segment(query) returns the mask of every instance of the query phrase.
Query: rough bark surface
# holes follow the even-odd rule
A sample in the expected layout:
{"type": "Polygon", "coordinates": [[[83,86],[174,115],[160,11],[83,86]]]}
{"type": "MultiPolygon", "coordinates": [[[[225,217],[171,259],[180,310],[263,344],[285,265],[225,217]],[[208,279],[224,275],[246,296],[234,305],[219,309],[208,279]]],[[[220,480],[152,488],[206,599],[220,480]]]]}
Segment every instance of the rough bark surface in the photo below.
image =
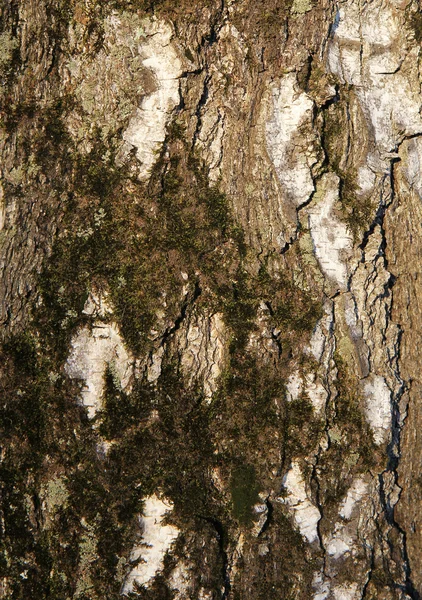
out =
{"type": "Polygon", "coordinates": [[[0,57],[0,199],[1,437],[0,460],[0,599],[265,600],[269,598],[324,600],[416,599],[422,596],[421,361],[422,150],[421,79],[422,11],[417,0],[200,0],[193,2],[166,0],[4,0],[1,6],[0,57]]]}

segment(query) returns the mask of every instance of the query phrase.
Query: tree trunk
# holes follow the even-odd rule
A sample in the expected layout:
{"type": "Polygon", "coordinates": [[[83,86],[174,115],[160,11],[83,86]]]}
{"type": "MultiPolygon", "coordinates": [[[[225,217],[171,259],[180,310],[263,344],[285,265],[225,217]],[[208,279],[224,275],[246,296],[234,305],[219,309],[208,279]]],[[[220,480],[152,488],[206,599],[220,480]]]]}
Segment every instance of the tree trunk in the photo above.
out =
{"type": "Polygon", "coordinates": [[[3,275],[0,284],[1,539],[0,598],[14,599],[279,600],[418,599],[422,593],[421,365],[422,313],[422,135],[420,58],[422,14],[417,0],[220,0],[111,0],[3,0],[0,40],[1,111],[0,252],[3,275]]]}

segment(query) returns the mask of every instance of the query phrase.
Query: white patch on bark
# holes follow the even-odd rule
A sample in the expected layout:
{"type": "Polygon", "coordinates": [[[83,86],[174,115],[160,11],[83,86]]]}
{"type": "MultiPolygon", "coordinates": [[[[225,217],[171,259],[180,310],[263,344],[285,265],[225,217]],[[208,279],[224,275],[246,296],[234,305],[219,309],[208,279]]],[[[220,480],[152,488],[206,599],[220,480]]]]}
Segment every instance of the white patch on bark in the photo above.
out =
{"type": "Polygon", "coordinates": [[[328,393],[322,384],[315,378],[315,374],[311,373],[305,376],[306,385],[305,390],[308,395],[316,414],[321,414],[324,409],[328,397],[328,393]]]}
{"type": "Polygon", "coordinates": [[[333,536],[327,545],[326,548],[327,553],[334,559],[337,559],[343,556],[348,552],[349,552],[353,543],[353,539],[349,535],[346,539],[344,531],[340,531],[338,536],[335,531],[333,536]]]}
{"type": "Polygon", "coordinates": [[[307,394],[316,413],[320,414],[324,408],[328,396],[327,392],[319,380],[318,381],[314,373],[307,373],[302,376],[298,371],[294,371],[289,377],[286,383],[286,399],[290,402],[298,399],[304,390],[307,394]]]}
{"type": "Polygon", "coordinates": [[[352,484],[345,499],[343,501],[339,513],[342,520],[336,523],[333,532],[323,540],[327,553],[332,559],[337,560],[342,557],[347,553],[350,552],[354,555],[356,551],[356,530],[354,526],[349,527],[349,521],[355,508],[356,509],[368,492],[368,484],[364,482],[362,478],[358,478],[352,484]]]}
{"type": "Polygon", "coordinates": [[[299,371],[295,371],[290,374],[286,383],[286,399],[289,401],[297,400],[302,392],[303,386],[303,381],[299,371]]]}
{"type": "Polygon", "coordinates": [[[410,135],[422,132],[422,123],[420,113],[421,104],[418,86],[412,88],[412,78],[409,73],[413,70],[414,80],[418,82],[417,63],[417,55],[419,50],[415,44],[408,52],[404,47],[401,38],[404,25],[404,13],[395,9],[391,4],[377,0],[362,7],[360,3],[350,2],[343,4],[338,13],[338,22],[328,53],[328,67],[341,81],[355,86],[356,93],[368,122],[372,129],[376,148],[375,153],[368,156],[368,164],[380,173],[384,171],[399,143],[405,135],[410,135]],[[400,90],[400,100],[397,102],[397,90],[400,90]]]}
{"type": "Polygon", "coordinates": [[[351,254],[353,246],[352,237],[345,224],[336,217],[335,210],[335,205],[338,199],[339,178],[334,173],[327,173],[320,180],[321,192],[317,191],[315,195],[315,200],[309,208],[309,227],[314,246],[315,254],[323,272],[328,278],[337,283],[340,289],[347,289],[347,269],[345,259],[351,254]]]}
{"type": "Polygon", "coordinates": [[[206,163],[209,170],[209,178],[212,183],[217,183],[221,172],[220,166],[223,158],[223,145],[225,130],[225,114],[223,110],[220,106],[215,107],[213,106],[206,110],[201,118],[201,129],[199,133],[197,143],[201,150],[203,155],[206,159],[206,163]]]}
{"type": "Polygon", "coordinates": [[[350,520],[354,509],[368,493],[368,483],[361,478],[356,478],[353,482],[347,493],[346,497],[343,501],[339,513],[342,518],[346,520],[350,520]]]}
{"type": "Polygon", "coordinates": [[[315,507],[309,499],[307,494],[306,485],[298,462],[294,461],[291,467],[285,476],[283,481],[283,485],[287,493],[286,498],[280,498],[280,501],[284,503],[293,511],[295,521],[302,536],[310,543],[314,542],[318,540],[318,525],[321,515],[317,507],[315,507]]]}
{"type": "Polygon", "coordinates": [[[308,347],[304,350],[313,356],[317,362],[323,364],[327,370],[328,368],[328,363],[331,357],[331,346],[330,342],[332,337],[333,319],[333,309],[331,301],[324,304],[324,314],[317,323],[314,330],[308,347]]]}
{"type": "Polygon", "coordinates": [[[379,445],[386,441],[389,437],[391,426],[391,392],[383,376],[371,375],[364,382],[364,392],[366,400],[365,413],[367,420],[370,425],[373,432],[375,443],[379,445]]]}
{"type": "Polygon", "coordinates": [[[325,600],[329,597],[330,591],[330,583],[324,579],[322,573],[316,572],[313,578],[312,585],[315,591],[313,598],[313,600],[325,600]]]}
{"type": "Polygon", "coordinates": [[[133,592],[135,583],[139,585],[147,585],[162,568],[164,556],[178,536],[179,531],[176,527],[163,523],[164,517],[173,510],[173,506],[170,502],[153,495],[145,499],[144,512],[143,516],[139,518],[139,524],[141,531],[141,540],[135,546],[132,551],[130,558],[130,562],[135,564],[126,577],[122,590],[123,595],[133,592]]]}
{"type": "Polygon", "coordinates": [[[416,190],[420,198],[422,198],[422,180],[421,176],[422,168],[422,139],[420,137],[408,140],[406,147],[407,152],[406,159],[401,163],[405,170],[408,183],[411,188],[416,190]]]}
{"type": "Polygon", "coordinates": [[[151,357],[147,366],[147,380],[151,383],[156,382],[159,378],[161,374],[163,357],[164,359],[165,350],[163,346],[160,346],[157,351],[153,353],[151,357]]]}
{"type": "Polygon", "coordinates": [[[296,207],[306,202],[314,190],[314,185],[311,173],[311,166],[316,162],[314,150],[307,137],[300,133],[300,127],[306,123],[311,126],[313,102],[304,92],[297,91],[295,74],[288,74],[282,78],[279,85],[272,86],[272,98],[273,110],[271,118],[266,124],[266,140],[268,152],[283,190],[296,207]]]}
{"type": "Polygon", "coordinates": [[[138,150],[136,155],[141,164],[138,177],[142,180],[147,178],[156,158],[156,153],[165,138],[166,126],[173,110],[180,103],[179,80],[183,70],[181,61],[175,47],[171,42],[173,31],[170,25],[161,21],[145,21],[145,36],[140,39],[138,50],[143,58],[143,65],[152,71],[155,76],[157,89],[152,93],[144,98],[123,135],[123,139],[138,150]]]}
{"type": "Polygon", "coordinates": [[[308,350],[310,354],[312,354],[317,361],[321,359],[323,354],[326,341],[326,336],[322,328],[321,319],[317,324],[315,328],[310,341],[308,350]]]}
{"type": "Polygon", "coordinates": [[[107,366],[111,368],[119,379],[123,389],[128,387],[133,370],[133,360],[128,353],[118,330],[116,324],[95,323],[91,328],[83,326],[72,339],[70,353],[65,366],[66,373],[72,378],[84,380],[84,385],[81,395],[82,404],[87,408],[89,418],[93,418],[102,407],[101,400],[104,387],[104,373],[107,366]]]}
{"type": "Polygon", "coordinates": [[[376,176],[373,172],[369,167],[364,165],[358,169],[357,178],[357,184],[360,190],[360,193],[365,194],[363,193],[371,192],[375,184],[376,180],[376,176]]]}
{"type": "Polygon", "coordinates": [[[350,583],[352,584],[336,586],[332,592],[334,600],[357,600],[361,598],[361,591],[359,585],[356,583],[350,583]]]}
{"type": "Polygon", "coordinates": [[[326,551],[326,561],[324,570],[314,573],[313,586],[315,590],[313,600],[325,600],[329,597],[331,598],[342,597],[341,594],[346,594],[345,598],[355,598],[355,589],[335,587],[330,594],[333,573],[337,573],[337,567],[330,561],[336,561],[349,554],[354,560],[359,552],[361,544],[359,540],[359,530],[361,526],[361,520],[370,518],[367,512],[368,506],[363,502],[370,497],[369,484],[360,476],[354,480],[340,506],[339,512],[340,520],[336,522],[332,531],[324,535],[323,544],[326,551]]]}
{"type": "Polygon", "coordinates": [[[180,561],[172,572],[169,578],[169,586],[175,594],[175,600],[181,600],[187,597],[189,588],[189,584],[192,579],[192,575],[186,563],[180,561]]]}

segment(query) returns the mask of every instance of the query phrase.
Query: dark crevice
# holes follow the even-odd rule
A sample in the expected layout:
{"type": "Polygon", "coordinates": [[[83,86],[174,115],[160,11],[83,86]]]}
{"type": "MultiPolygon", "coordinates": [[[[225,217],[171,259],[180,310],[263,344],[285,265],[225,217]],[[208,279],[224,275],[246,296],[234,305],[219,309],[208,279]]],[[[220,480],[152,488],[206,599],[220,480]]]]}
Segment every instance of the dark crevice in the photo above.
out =
{"type": "Polygon", "coordinates": [[[297,240],[297,234],[293,237],[291,237],[289,241],[285,243],[283,247],[281,248],[280,253],[282,255],[286,254],[297,240]]]}
{"type": "Polygon", "coordinates": [[[301,71],[302,75],[303,73],[303,78],[301,82],[301,86],[303,90],[307,93],[309,92],[309,85],[311,77],[312,69],[313,58],[314,58],[312,53],[308,55],[308,56],[304,66],[301,71]]]}
{"type": "MultiPolygon", "coordinates": [[[[274,334],[274,328],[272,328],[270,332],[271,336],[272,341],[273,340],[277,347],[278,351],[278,358],[280,359],[282,355],[282,344],[280,338],[280,333],[276,334],[275,332],[274,334]]],[[[264,303],[269,312],[271,317],[274,317],[274,310],[270,301],[265,301],[264,303]]]]}
{"type": "Polygon", "coordinates": [[[50,75],[53,71],[55,67],[58,63],[59,57],[60,47],[56,39],[54,42],[52,50],[52,54],[51,63],[47,70],[46,74],[45,75],[42,79],[41,81],[47,80],[50,75]]]}
{"type": "Polygon", "coordinates": [[[278,355],[278,359],[280,359],[282,355],[282,344],[280,340],[280,334],[278,334],[276,335],[272,329],[271,334],[271,339],[273,340],[277,347],[278,355]]]}
{"type": "MultiPolygon", "coordinates": [[[[391,506],[385,494],[383,475],[385,472],[379,475],[380,493],[380,497],[381,503],[384,508],[384,512],[387,523],[399,533],[402,539],[402,556],[405,579],[405,585],[396,584],[395,587],[406,593],[412,600],[421,600],[421,597],[419,593],[415,588],[411,576],[411,571],[409,558],[407,550],[407,534],[396,521],[394,515],[394,507],[391,506]]],[[[392,556],[394,556],[396,549],[394,543],[387,537],[387,542],[392,556]]],[[[397,485],[397,472],[393,470],[395,485],[397,485]]]]}
{"type": "MultiPolygon", "coordinates": [[[[397,153],[401,145],[404,141],[411,140],[422,136],[422,132],[417,132],[413,134],[408,134],[404,136],[403,137],[401,142],[397,145],[396,151],[397,153]]],[[[398,160],[400,159],[395,159],[398,160]]]]}
{"type": "Polygon", "coordinates": [[[330,98],[327,99],[324,103],[320,105],[319,110],[319,111],[328,109],[331,106],[339,102],[340,100],[340,96],[338,88],[338,85],[335,86],[335,91],[336,91],[335,95],[330,98]]]}
{"type": "Polygon", "coordinates": [[[190,76],[191,75],[200,75],[203,71],[203,67],[199,67],[191,70],[186,70],[182,71],[181,76],[180,74],[180,79],[184,79],[190,76]]]}
{"type": "Polygon", "coordinates": [[[367,580],[362,590],[361,599],[361,600],[365,600],[367,591],[372,579],[373,572],[375,567],[375,552],[373,547],[371,547],[371,556],[370,569],[367,578],[367,580]]]}
{"type": "Polygon", "coordinates": [[[274,509],[272,504],[269,499],[268,497],[265,501],[265,504],[267,508],[267,515],[266,520],[259,533],[258,536],[259,537],[268,530],[272,522],[274,509]]]}
{"type": "Polygon", "coordinates": [[[206,50],[219,41],[219,33],[224,24],[222,23],[225,10],[225,0],[221,0],[220,6],[217,14],[210,26],[210,29],[208,35],[202,36],[199,48],[198,49],[198,55],[203,54],[205,58],[205,63],[203,67],[193,72],[193,74],[200,74],[205,70],[206,73],[203,85],[203,90],[195,111],[195,116],[197,120],[194,135],[193,133],[191,148],[194,149],[197,139],[198,139],[202,124],[202,110],[205,106],[209,95],[209,84],[211,80],[211,76],[209,73],[206,50]]]}
{"type": "Polygon", "coordinates": [[[163,335],[161,340],[160,347],[164,347],[169,339],[174,333],[180,329],[181,325],[185,319],[187,313],[188,307],[193,305],[201,294],[202,292],[201,288],[198,282],[196,282],[193,294],[191,299],[187,298],[183,304],[179,315],[176,319],[173,326],[166,329],[163,335]]]}
{"type": "MultiPolygon", "coordinates": [[[[362,257],[361,262],[365,262],[365,250],[371,236],[378,225],[380,227],[382,238],[379,255],[384,257],[384,266],[388,272],[388,265],[385,257],[386,243],[386,239],[384,227],[384,222],[386,211],[393,201],[395,193],[394,190],[394,167],[396,163],[401,161],[399,157],[393,157],[390,162],[390,167],[388,172],[384,176],[381,182],[381,187],[379,205],[374,219],[367,231],[365,232],[361,243],[358,247],[362,252],[362,257]],[[384,182],[388,182],[389,193],[385,196],[384,193],[384,182]]],[[[394,283],[395,279],[393,279],[390,288],[394,283]]]]}
{"type": "MultiPolygon", "coordinates": [[[[182,78],[186,76],[183,73],[179,79],[179,99],[180,99],[178,104],[174,109],[174,113],[178,113],[182,112],[185,108],[185,102],[182,91],[182,78]]],[[[198,71],[201,72],[201,70],[198,71]]]]}
{"type": "MultiPolygon", "coordinates": [[[[404,585],[396,584],[397,588],[408,594],[411,599],[420,600],[421,596],[414,586],[411,575],[411,570],[407,547],[407,533],[396,520],[394,512],[395,504],[391,505],[389,497],[385,490],[384,477],[385,473],[392,473],[394,485],[401,489],[398,483],[398,469],[401,451],[401,433],[403,425],[401,415],[400,402],[407,389],[407,384],[401,377],[399,364],[400,356],[400,346],[402,334],[400,327],[398,337],[395,347],[395,354],[390,360],[396,363],[391,365],[400,387],[396,395],[392,400],[391,439],[387,447],[387,454],[388,460],[386,469],[379,475],[380,499],[387,523],[401,535],[401,551],[405,581],[404,585]]],[[[389,178],[390,193],[384,202],[382,189],[380,206],[372,228],[372,232],[376,225],[380,226],[382,238],[380,254],[383,258],[384,267],[388,272],[388,262],[386,256],[387,241],[384,226],[384,220],[387,209],[392,203],[395,197],[395,189],[394,166],[400,159],[395,157],[391,161],[390,171],[383,179],[389,178]]],[[[392,541],[387,538],[387,542],[392,556],[396,553],[397,549],[392,541]]],[[[390,294],[396,280],[392,275],[387,285],[390,294]]],[[[368,234],[362,243],[362,251],[368,242],[370,233],[368,234]]]]}
{"type": "Polygon", "coordinates": [[[226,548],[227,546],[227,533],[226,529],[221,521],[214,517],[197,515],[202,519],[213,526],[215,531],[219,549],[219,552],[222,559],[222,566],[221,571],[223,582],[223,591],[220,600],[227,600],[229,597],[231,589],[231,585],[229,571],[229,562],[226,548]]]}
{"type": "Polygon", "coordinates": [[[320,496],[320,484],[317,471],[319,459],[319,452],[316,458],[315,463],[313,466],[311,475],[310,480],[312,486],[314,490],[315,503],[318,509],[320,514],[320,518],[317,524],[317,529],[320,545],[325,554],[323,543],[322,538],[323,540],[321,529],[321,522],[324,516],[323,511],[323,507],[321,503],[320,496]]]}
{"type": "Polygon", "coordinates": [[[208,98],[209,92],[209,84],[211,77],[208,73],[205,77],[203,85],[203,90],[195,111],[195,116],[197,120],[195,131],[193,135],[192,142],[192,151],[194,148],[197,140],[199,136],[202,124],[202,110],[205,106],[208,98]]]}

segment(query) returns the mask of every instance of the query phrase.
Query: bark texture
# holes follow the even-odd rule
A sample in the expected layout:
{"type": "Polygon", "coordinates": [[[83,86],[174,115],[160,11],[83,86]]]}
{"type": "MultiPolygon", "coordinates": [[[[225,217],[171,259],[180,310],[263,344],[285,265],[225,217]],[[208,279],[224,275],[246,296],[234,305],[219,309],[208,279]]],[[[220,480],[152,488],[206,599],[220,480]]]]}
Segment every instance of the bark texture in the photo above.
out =
{"type": "Polygon", "coordinates": [[[0,599],[263,600],[267,598],[317,600],[419,599],[422,595],[421,362],[422,143],[421,76],[422,11],[417,0],[200,0],[193,2],[166,0],[4,0],[1,6],[0,59],[0,195],[1,441],[0,464],[0,599]]]}

